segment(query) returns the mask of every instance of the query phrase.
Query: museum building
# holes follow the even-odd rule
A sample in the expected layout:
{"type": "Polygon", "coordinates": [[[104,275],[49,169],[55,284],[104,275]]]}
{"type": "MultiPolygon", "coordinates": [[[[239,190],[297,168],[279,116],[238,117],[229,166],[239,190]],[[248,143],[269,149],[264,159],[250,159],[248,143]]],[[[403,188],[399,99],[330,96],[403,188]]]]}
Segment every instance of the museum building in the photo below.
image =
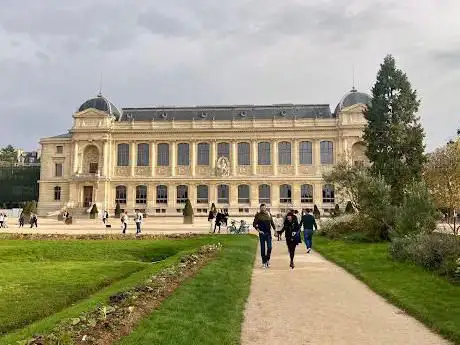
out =
{"type": "Polygon", "coordinates": [[[101,94],[84,102],[73,115],[73,126],[66,134],[41,139],[41,172],[39,184],[38,214],[43,216],[55,214],[64,209],[70,209],[73,214],[84,213],[95,203],[100,211],[106,209],[113,214],[116,204],[131,214],[137,208],[151,216],[180,215],[187,199],[191,201],[196,215],[205,215],[213,202],[219,208],[227,208],[232,215],[253,214],[261,203],[266,203],[274,213],[289,208],[312,208],[315,203],[320,210],[326,211],[334,208],[335,204],[341,202],[334,193],[334,187],[323,182],[322,175],[341,159],[353,164],[364,164],[366,160],[362,134],[365,123],[363,111],[370,101],[370,96],[353,88],[340,101],[332,113],[329,104],[287,104],[133,108],[118,108],[101,94]]]}

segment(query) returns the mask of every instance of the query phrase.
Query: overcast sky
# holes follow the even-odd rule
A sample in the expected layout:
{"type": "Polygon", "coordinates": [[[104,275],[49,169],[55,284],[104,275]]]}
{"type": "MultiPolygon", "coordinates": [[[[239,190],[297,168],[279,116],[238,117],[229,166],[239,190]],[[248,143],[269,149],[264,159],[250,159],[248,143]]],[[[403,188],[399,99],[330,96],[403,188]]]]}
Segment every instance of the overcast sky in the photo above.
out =
{"type": "Polygon", "coordinates": [[[426,131],[427,149],[433,149],[453,137],[460,124],[459,106],[460,90],[460,2],[456,0],[281,0],[238,0],[226,1],[204,0],[78,0],[0,0],[0,147],[9,144],[27,149],[36,149],[41,137],[65,133],[71,126],[73,113],[84,100],[97,94],[101,72],[103,76],[103,93],[119,107],[167,105],[297,103],[328,103],[332,109],[352,86],[352,72],[354,64],[356,85],[360,91],[369,92],[384,56],[389,53],[394,55],[398,64],[407,74],[422,101],[419,114],[426,131]]]}

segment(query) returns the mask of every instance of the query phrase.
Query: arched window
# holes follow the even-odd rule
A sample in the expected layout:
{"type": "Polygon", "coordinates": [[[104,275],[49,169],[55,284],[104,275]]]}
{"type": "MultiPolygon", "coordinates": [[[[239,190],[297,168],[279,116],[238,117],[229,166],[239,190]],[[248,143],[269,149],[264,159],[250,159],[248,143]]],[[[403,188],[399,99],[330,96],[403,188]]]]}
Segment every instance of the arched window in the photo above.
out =
{"type": "Polygon", "coordinates": [[[125,143],[121,143],[123,144],[118,144],[117,161],[117,166],[128,166],[129,164],[129,144],[125,143]]]}
{"type": "Polygon", "coordinates": [[[136,204],[146,204],[147,202],[147,186],[143,185],[138,185],[140,186],[136,186],[136,204]]]}
{"type": "Polygon", "coordinates": [[[61,187],[59,186],[55,186],[54,189],[54,200],[56,201],[60,201],[61,199],[61,187]]]}
{"type": "Polygon", "coordinates": [[[271,193],[270,186],[266,184],[261,184],[263,185],[259,185],[259,204],[270,204],[271,202],[271,193]]]}
{"type": "Polygon", "coordinates": [[[209,155],[210,151],[209,144],[207,143],[199,143],[197,146],[197,154],[198,152],[197,159],[197,165],[209,165],[209,155]]]}
{"type": "Polygon", "coordinates": [[[158,185],[156,188],[156,203],[159,204],[167,204],[168,202],[168,190],[167,186],[163,185],[158,185]]]}
{"type": "Polygon", "coordinates": [[[176,201],[178,204],[185,203],[188,198],[188,186],[184,185],[180,185],[176,187],[177,193],[177,197],[176,201]]]}
{"type": "Polygon", "coordinates": [[[284,184],[280,186],[280,203],[291,203],[292,201],[292,189],[290,185],[284,184]]]}
{"type": "Polygon", "coordinates": [[[323,203],[335,203],[335,196],[334,187],[331,185],[325,185],[323,186],[322,195],[323,203]]]}
{"type": "Polygon", "coordinates": [[[187,143],[179,143],[177,147],[177,165],[180,166],[188,166],[189,164],[189,144],[187,143]]]}
{"type": "Polygon", "coordinates": [[[250,165],[250,144],[245,142],[240,142],[242,143],[238,143],[238,165],[242,165],[242,166],[246,165],[250,165]]]}
{"type": "Polygon", "coordinates": [[[258,165],[270,165],[271,163],[271,146],[269,142],[259,142],[258,145],[258,165]]]}
{"type": "Polygon", "coordinates": [[[291,143],[289,142],[284,141],[278,143],[278,153],[279,159],[278,164],[283,165],[290,165],[291,163],[291,143]]]}
{"type": "Polygon", "coordinates": [[[217,188],[217,202],[220,204],[228,204],[229,202],[229,186],[227,185],[218,185],[217,188]]]}
{"type": "Polygon", "coordinates": [[[312,203],[313,201],[313,186],[308,184],[304,184],[302,185],[301,186],[301,203],[312,203]]]}
{"type": "Polygon", "coordinates": [[[124,204],[126,204],[127,195],[127,191],[126,186],[117,186],[116,188],[115,199],[115,203],[124,204]]]}
{"type": "Polygon", "coordinates": [[[138,145],[137,165],[138,166],[149,166],[149,144],[147,143],[141,143],[139,144],[138,145]]]}
{"type": "Polygon", "coordinates": [[[208,197],[208,186],[204,185],[198,185],[197,188],[197,204],[206,204],[209,202],[208,197]]]}
{"type": "Polygon", "coordinates": [[[331,141],[323,141],[321,142],[320,143],[320,160],[321,164],[333,164],[334,162],[334,157],[333,142],[331,141]]]}
{"type": "Polygon", "coordinates": [[[304,141],[299,143],[299,164],[304,165],[311,165],[312,163],[312,143],[308,141],[304,141]]]}
{"type": "Polygon", "coordinates": [[[217,157],[225,157],[229,159],[230,159],[230,144],[225,142],[221,142],[223,143],[218,143],[217,148],[217,157]]]}
{"type": "Polygon", "coordinates": [[[157,161],[157,165],[160,166],[169,166],[169,144],[165,143],[160,143],[159,145],[158,143],[157,161]]]}
{"type": "Polygon", "coordinates": [[[238,188],[238,203],[241,204],[249,204],[250,200],[250,190],[249,185],[239,185],[238,188]]]}

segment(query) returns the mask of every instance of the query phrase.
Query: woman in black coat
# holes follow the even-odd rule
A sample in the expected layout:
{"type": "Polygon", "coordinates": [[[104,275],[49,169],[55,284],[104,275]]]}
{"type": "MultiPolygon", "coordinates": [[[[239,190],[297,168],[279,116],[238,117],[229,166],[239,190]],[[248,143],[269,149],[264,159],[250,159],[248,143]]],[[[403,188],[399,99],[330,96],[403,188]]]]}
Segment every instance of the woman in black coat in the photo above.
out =
{"type": "Polygon", "coordinates": [[[283,228],[283,232],[285,233],[286,242],[288,249],[290,257],[290,265],[291,269],[294,269],[294,259],[296,246],[301,243],[300,236],[300,226],[298,222],[297,218],[293,212],[289,212],[286,217],[283,228]]]}

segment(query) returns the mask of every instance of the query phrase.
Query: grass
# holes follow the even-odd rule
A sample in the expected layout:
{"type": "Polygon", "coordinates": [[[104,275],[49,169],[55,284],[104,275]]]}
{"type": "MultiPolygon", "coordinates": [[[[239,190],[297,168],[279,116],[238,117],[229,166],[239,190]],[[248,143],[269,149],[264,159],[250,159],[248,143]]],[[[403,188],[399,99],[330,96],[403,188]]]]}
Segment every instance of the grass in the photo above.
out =
{"type": "Polygon", "coordinates": [[[128,336],[120,341],[118,345],[134,345],[143,344],[174,345],[178,344],[199,345],[221,345],[240,344],[241,324],[243,320],[243,311],[249,291],[251,276],[257,241],[255,236],[240,236],[232,237],[222,236],[223,249],[218,258],[202,269],[194,278],[189,280],[184,284],[154,312],[147,318],[128,336]]]}
{"type": "Polygon", "coordinates": [[[460,345],[460,287],[453,285],[445,279],[414,264],[393,261],[388,253],[388,243],[367,244],[329,240],[318,235],[315,239],[315,246],[318,251],[327,258],[335,262],[364,282],[373,290],[424,323],[430,328],[460,345]]]}
{"type": "Polygon", "coordinates": [[[120,241],[114,240],[88,241],[82,240],[60,241],[36,241],[0,240],[0,333],[9,333],[0,339],[0,344],[13,344],[17,340],[51,329],[58,322],[64,318],[75,316],[82,312],[94,307],[99,303],[105,303],[108,296],[136,284],[153,273],[178,260],[181,255],[204,244],[218,241],[218,237],[201,237],[185,240],[128,240],[120,241]],[[152,265],[151,261],[161,261],[152,265]]]}

